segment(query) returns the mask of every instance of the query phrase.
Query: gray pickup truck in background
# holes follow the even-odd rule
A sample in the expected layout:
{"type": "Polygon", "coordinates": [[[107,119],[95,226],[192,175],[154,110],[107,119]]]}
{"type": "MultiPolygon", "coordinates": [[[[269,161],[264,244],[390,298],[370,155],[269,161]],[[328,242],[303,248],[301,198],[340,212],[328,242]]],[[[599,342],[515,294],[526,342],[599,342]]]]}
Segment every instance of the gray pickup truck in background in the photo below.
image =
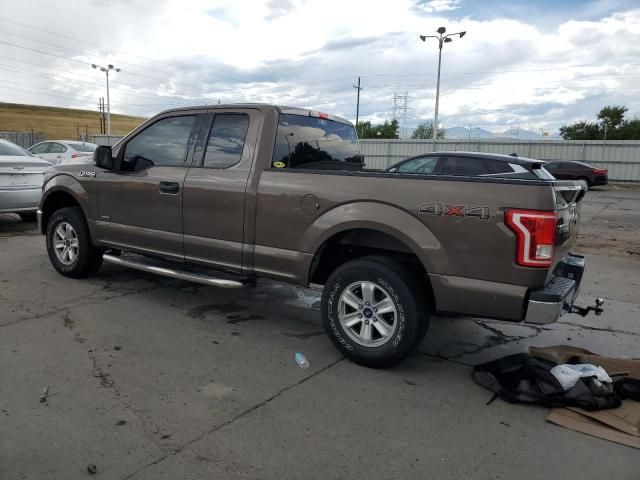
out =
{"type": "Polygon", "coordinates": [[[270,278],[302,285],[323,284],[322,315],[325,330],[338,349],[351,360],[372,367],[390,366],[403,358],[424,338],[431,313],[472,315],[517,322],[549,323],[573,307],[584,269],[584,258],[570,253],[578,232],[580,202],[586,191],[585,183],[539,178],[481,177],[365,172],[353,125],[342,118],[302,109],[256,104],[243,104],[168,110],[145,122],[112,148],[103,146],[95,150],[95,165],[55,166],[46,176],[39,216],[40,231],[46,235],[47,250],[54,268],[67,277],[83,277],[96,271],[104,261],[149,272],[219,287],[240,288],[252,284],[258,278],[270,278]]]}

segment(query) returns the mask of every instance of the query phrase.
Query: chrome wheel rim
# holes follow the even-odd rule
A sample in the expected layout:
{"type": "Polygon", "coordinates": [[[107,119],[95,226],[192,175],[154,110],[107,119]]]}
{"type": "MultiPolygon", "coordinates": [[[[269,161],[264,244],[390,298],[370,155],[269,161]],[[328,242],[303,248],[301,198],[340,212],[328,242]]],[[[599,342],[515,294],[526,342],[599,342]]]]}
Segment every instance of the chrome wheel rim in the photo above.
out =
{"type": "Polygon", "coordinates": [[[58,260],[65,265],[70,265],[75,261],[78,256],[79,250],[79,243],[77,234],[72,225],[67,222],[62,222],[56,226],[53,236],[53,246],[55,254],[58,260]]]}
{"type": "Polygon", "coordinates": [[[367,281],[359,281],[351,284],[341,292],[338,303],[338,315],[341,326],[349,337],[360,345],[368,347],[375,347],[385,344],[395,333],[398,323],[398,315],[397,306],[387,291],[378,284],[367,281]]]}

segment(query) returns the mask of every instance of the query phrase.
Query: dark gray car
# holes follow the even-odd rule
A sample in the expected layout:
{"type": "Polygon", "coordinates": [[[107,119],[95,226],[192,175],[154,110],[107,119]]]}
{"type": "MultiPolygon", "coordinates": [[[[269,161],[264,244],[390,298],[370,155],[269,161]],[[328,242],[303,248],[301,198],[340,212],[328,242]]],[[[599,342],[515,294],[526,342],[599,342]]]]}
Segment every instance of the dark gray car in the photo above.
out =
{"type": "Polygon", "coordinates": [[[469,176],[534,179],[553,179],[552,175],[544,168],[544,161],[511,155],[505,155],[488,153],[455,151],[444,151],[414,156],[398,162],[387,168],[385,172],[394,173],[469,176]]]}

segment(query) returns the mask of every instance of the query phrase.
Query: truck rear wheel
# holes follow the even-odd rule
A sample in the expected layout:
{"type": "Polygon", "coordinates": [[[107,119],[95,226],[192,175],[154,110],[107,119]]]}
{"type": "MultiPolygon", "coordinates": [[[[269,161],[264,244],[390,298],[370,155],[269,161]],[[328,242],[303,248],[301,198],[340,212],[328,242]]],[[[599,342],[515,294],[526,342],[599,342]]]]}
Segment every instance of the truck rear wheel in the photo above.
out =
{"type": "Polygon", "coordinates": [[[429,312],[426,300],[427,292],[419,290],[425,284],[409,270],[398,263],[385,257],[374,256],[348,261],[332,273],[325,285],[322,297],[322,315],[324,327],[336,347],[350,360],[369,367],[382,368],[390,366],[404,359],[423,339],[428,327],[429,312]]]}
{"type": "Polygon", "coordinates": [[[47,250],[51,263],[58,272],[65,276],[75,278],[81,278],[96,272],[102,264],[102,253],[92,245],[89,230],[82,211],[79,207],[69,207],[57,210],[51,216],[47,224],[46,237],[47,250]]]}

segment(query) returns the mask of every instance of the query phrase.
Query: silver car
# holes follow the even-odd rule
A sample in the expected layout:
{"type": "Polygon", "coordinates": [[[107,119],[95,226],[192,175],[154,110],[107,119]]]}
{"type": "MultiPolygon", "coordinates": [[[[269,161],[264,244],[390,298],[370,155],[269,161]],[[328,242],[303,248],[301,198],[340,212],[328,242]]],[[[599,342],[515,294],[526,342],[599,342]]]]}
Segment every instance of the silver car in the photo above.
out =
{"type": "Polygon", "coordinates": [[[51,165],[49,162],[32,156],[28,151],[8,141],[0,139],[0,213],[17,213],[25,221],[35,221],[38,208],[42,194],[42,188],[45,172],[51,165]]]}
{"type": "Polygon", "coordinates": [[[71,163],[91,163],[93,160],[93,152],[98,145],[88,142],[61,140],[53,140],[41,142],[30,147],[28,151],[32,154],[55,165],[71,163]]]}

